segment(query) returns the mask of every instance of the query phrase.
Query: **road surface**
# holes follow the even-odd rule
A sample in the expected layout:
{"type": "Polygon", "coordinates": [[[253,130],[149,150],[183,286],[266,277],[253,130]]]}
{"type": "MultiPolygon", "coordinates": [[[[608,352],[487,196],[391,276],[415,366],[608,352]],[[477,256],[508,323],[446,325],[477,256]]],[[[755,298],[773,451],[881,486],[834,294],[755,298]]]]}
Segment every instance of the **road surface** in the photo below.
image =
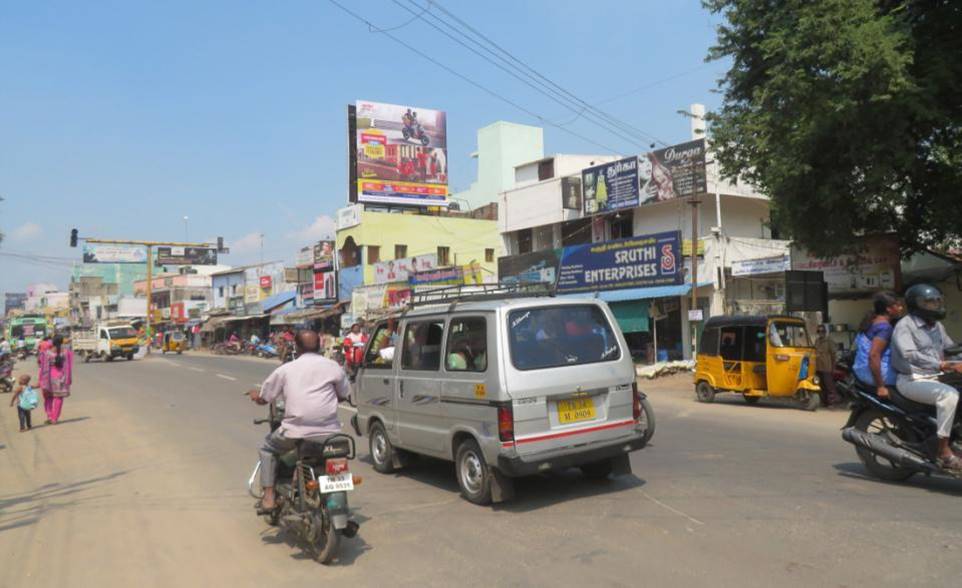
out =
{"type": "Polygon", "coordinates": [[[357,538],[343,542],[341,560],[327,568],[305,557],[298,547],[254,515],[245,485],[266,427],[250,423],[265,412],[240,394],[261,381],[277,364],[263,360],[185,354],[128,362],[78,364],[73,396],[65,402],[63,423],[18,434],[15,409],[7,409],[0,421],[0,586],[302,586],[332,581],[344,586],[427,585],[782,586],[957,585],[962,566],[962,483],[921,477],[901,486],[866,479],[851,447],[839,439],[845,412],[808,413],[786,406],[748,406],[736,398],[709,405],[694,403],[686,378],[644,383],[659,420],[652,446],[632,456],[634,476],[602,482],[585,480],[574,471],[520,481],[514,503],[488,508],[474,506],[459,498],[451,464],[429,460],[395,475],[377,475],[368,464],[366,438],[353,469],[366,478],[350,498],[362,527],[357,538]]]}

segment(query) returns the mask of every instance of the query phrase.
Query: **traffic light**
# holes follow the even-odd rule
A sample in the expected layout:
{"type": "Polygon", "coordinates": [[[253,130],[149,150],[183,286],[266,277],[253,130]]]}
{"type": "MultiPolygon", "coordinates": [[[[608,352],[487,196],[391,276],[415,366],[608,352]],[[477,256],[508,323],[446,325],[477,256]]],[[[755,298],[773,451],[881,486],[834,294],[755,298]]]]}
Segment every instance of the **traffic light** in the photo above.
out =
{"type": "Polygon", "coordinates": [[[70,237],[70,247],[77,247],[78,243],[78,230],[75,228],[71,230],[70,237]]]}

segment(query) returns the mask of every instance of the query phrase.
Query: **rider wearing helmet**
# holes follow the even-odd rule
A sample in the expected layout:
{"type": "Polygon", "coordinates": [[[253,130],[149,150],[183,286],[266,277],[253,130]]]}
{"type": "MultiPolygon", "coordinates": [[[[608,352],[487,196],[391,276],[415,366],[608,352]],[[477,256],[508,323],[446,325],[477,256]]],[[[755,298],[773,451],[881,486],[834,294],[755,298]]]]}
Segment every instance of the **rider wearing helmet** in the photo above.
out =
{"type": "Polygon", "coordinates": [[[945,361],[945,349],[954,345],[940,321],[946,315],[942,293],[936,287],[926,284],[918,284],[908,289],[905,296],[908,315],[897,323],[892,336],[892,365],[898,373],[896,384],[897,390],[909,400],[936,406],[937,433],[939,440],[939,462],[942,467],[955,470],[962,470],[962,459],[951,450],[950,438],[960,393],[953,387],[938,380],[940,373],[952,371],[962,373],[962,363],[945,361]]]}

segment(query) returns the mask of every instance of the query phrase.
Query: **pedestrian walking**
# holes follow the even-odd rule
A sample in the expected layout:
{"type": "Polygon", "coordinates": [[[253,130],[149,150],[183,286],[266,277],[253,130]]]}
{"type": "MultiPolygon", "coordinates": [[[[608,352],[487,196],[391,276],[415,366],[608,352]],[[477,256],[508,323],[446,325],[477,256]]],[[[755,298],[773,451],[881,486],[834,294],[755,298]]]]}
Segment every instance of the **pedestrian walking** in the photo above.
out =
{"type": "Polygon", "coordinates": [[[62,335],[56,335],[52,341],[52,347],[39,356],[40,366],[39,385],[43,394],[45,410],[48,424],[58,424],[64,399],[70,395],[70,389],[72,382],[72,374],[73,354],[69,346],[65,346],[62,335]]]}
{"type": "Polygon", "coordinates": [[[840,402],[835,385],[833,374],[836,361],[836,345],[828,336],[827,328],[824,324],[817,327],[817,338],[815,343],[816,355],[816,373],[818,374],[821,391],[821,406],[828,406],[840,402]]]}
{"type": "Polygon", "coordinates": [[[18,384],[10,403],[11,407],[16,403],[21,433],[32,428],[31,417],[31,411],[37,407],[39,403],[39,399],[36,390],[29,385],[31,378],[29,375],[25,374],[18,379],[18,384]]]}

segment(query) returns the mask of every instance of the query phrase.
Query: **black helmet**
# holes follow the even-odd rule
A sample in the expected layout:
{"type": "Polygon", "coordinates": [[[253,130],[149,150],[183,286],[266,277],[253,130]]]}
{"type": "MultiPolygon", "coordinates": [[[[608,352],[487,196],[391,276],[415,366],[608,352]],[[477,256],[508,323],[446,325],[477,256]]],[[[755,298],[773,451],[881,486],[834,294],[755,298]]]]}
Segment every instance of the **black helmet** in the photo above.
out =
{"type": "Polygon", "coordinates": [[[929,284],[918,284],[911,287],[906,291],[905,298],[909,313],[927,321],[936,321],[944,319],[946,315],[943,296],[939,289],[929,284]]]}

